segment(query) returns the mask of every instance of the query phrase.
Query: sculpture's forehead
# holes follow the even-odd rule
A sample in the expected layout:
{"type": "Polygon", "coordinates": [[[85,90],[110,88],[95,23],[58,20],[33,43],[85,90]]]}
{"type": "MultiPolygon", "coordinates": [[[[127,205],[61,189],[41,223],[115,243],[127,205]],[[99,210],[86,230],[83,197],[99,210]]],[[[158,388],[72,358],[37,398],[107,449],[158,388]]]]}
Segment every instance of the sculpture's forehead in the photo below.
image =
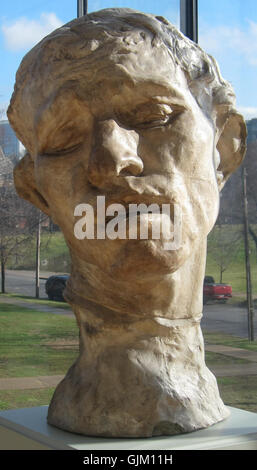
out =
{"type": "Polygon", "coordinates": [[[185,75],[179,66],[175,65],[172,59],[168,57],[165,52],[159,50],[151,54],[145,53],[141,56],[132,52],[125,54],[115,54],[103,63],[99,63],[97,57],[80,65],[80,72],[76,80],[62,82],[54,81],[54,88],[46,99],[44,104],[36,115],[37,124],[41,121],[49,122],[45,115],[51,114],[53,118],[58,119],[58,114],[69,113],[75,102],[81,104],[77,111],[87,109],[95,115],[107,113],[112,110],[133,109],[138,105],[152,101],[185,106],[194,99],[189,89],[185,75]],[[161,58],[165,55],[166,60],[157,60],[161,58]]]}
{"type": "Polygon", "coordinates": [[[131,36],[127,42],[123,40],[128,38],[115,38],[100,44],[96,41],[89,40],[82,46],[80,42],[73,44],[72,60],[69,56],[60,56],[60,52],[62,43],[52,41],[51,53],[48,57],[48,48],[44,47],[41,55],[40,48],[38,55],[33,58],[34,63],[33,72],[34,83],[30,85],[30,92],[33,88],[33,95],[41,96],[43,100],[49,100],[50,95],[53,100],[57,94],[71,88],[85,100],[110,91],[114,95],[118,95],[123,87],[124,82],[130,83],[130,87],[148,86],[152,83],[170,85],[179,83],[179,86],[187,88],[187,84],[184,73],[177,64],[170,50],[162,43],[153,47],[150,35],[146,35],[144,39],[140,36],[139,42],[135,42],[131,36]],[[85,51],[83,56],[81,49],[85,51]]]}

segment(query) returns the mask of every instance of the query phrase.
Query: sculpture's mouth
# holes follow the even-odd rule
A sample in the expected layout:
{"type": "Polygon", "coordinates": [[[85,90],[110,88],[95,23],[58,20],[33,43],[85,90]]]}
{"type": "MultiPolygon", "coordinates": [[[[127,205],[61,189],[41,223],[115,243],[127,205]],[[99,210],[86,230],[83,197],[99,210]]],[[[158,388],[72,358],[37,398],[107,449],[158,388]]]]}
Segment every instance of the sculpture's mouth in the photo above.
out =
{"type": "Polygon", "coordinates": [[[148,214],[153,217],[158,215],[162,214],[162,210],[157,208],[153,208],[153,210],[147,209],[143,209],[136,207],[135,209],[134,205],[125,205],[123,206],[124,210],[116,211],[114,211],[113,215],[106,215],[105,219],[106,223],[107,223],[115,218],[114,217],[118,215],[120,220],[124,219],[129,221],[131,217],[132,218],[136,217],[140,218],[141,214],[143,216],[148,214]]]}
{"type": "Polygon", "coordinates": [[[78,205],[77,215],[83,218],[74,224],[74,232],[77,239],[84,240],[85,238],[94,239],[125,240],[140,240],[151,241],[158,240],[165,244],[176,239],[176,229],[179,234],[179,243],[168,249],[177,250],[181,245],[181,223],[177,224],[178,219],[177,214],[182,214],[180,206],[167,197],[158,195],[148,194],[124,194],[120,195],[108,195],[107,199],[104,195],[97,195],[96,197],[89,199],[85,205],[78,205]],[[85,217],[81,211],[81,206],[85,213],[85,217]],[[86,226],[86,230],[82,228],[86,226]]]}
{"type": "Polygon", "coordinates": [[[134,199],[130,198],[129,202],[117,203],[109,204],[106,208],[105,223],[106,233],[111,229],[112,233],[117,232],[117,237],[112,235],[111,238],[151,240],[156,239],[171,238],[170,232],[173,233],[174,225],[174,205],[166,202],[161,202],[158,197],[157,202],[153,202],[153,198],[147,200],[140,198],[134,199]]]}
{"type": "Polygon", "coordinates": [[[106,213],[105,220],[107,224],[113,218],[118,215],[120,220],[125,219],[127,220],[136,216],[140,217],[141,213],[143,215],[147,214],[151,215],[168,214],[172,220],[174,216],[174,202],[167,198],[159,196],[151,195],[145,195],[135,196],[135,193],[130,195],[122,196],[119,198],[112,197],[108,197],[105,202],[105,209],[106,213]]]}
{"type": "MultiPolygon", "coordinates": [[[[158,240],[163,239],[170,240],[173,236],[173,230],[176,224],[176,214],[180,211],[180,207],[168,198],[163,196],[150,194],[144,195],[126,194],[122,193],[119,197],[112,195],[107,198],[103,195],[98,195],[86,203],[84,210],[86,214],[82,219],[91,238],[109,239],[114,240],[118,239],[147,240],[158,240]]],[[[87,238],[86,232],[81,232],[81,224],[76,229],[76,235],[78,239],[82,239],[87,238]],[[80,230],[78,234],[77,229],[80,230]]],[[[77,215],[82,215],[80,205],[77,205],[75,211],[78,207],[77,215]]]]}

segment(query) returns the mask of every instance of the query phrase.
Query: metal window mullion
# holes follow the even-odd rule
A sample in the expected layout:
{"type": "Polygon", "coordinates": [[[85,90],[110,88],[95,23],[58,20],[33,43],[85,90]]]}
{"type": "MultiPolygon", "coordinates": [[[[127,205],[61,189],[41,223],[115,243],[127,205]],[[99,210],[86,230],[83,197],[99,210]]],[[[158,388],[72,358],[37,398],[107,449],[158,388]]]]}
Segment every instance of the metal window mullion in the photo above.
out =
{"type": "Polygon", "coordinates": [[[87,14],[87,0],[77,0],[77,16],[78,18],[87,14]]]}
{"type": "Polygon", "coordinates": [[[197,43],[198,43],[198,0],[180,0],[180,28],[183,34],[184,34],[190,39],[197,43]]]}

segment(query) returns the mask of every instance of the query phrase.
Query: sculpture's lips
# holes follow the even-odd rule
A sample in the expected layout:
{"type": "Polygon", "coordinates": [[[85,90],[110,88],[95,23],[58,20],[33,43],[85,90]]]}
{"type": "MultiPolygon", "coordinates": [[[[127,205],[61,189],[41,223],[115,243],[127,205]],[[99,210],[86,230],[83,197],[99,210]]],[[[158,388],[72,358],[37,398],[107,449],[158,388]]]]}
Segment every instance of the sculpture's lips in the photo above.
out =
{"type": "MultiPolygon", "coordinates": [[[[167,203],[170,207],[171,214],[173,214],[173,209],[176,202],[174,199],[159,195],[143,194],[137,195],[139,194],[120,194],[119,196],[115,195],[110,195],[106,196],[102,195],[100,196],[104,196],[104,208],[105,210],[109,207],[114,204],[118,204],[122,206],[126,209],[128,213],[130,205],[135,204],[137,205],[144,204],[148,207],[154,204],[158,206],[158,208],[156,206],[156,212],[159,209],[162,210],[162,205],[167,203]]],[[[94,209],[95,215],[100,206],[99,202],[95,197],[87,201],[94,209]]],[[[102,202],[101,200],[101,207],[103,207],[102,202]]]]}
{"type": "MultiPolygon", "coordinates": [[[[156,209],[151,211],[151,210],[148,211],[147,209],[144,211],[141,210],[135,211],[130,208],[129,205],[123,205],[123,206],[125,209],[125,216],[124,218],[127,219],[130,217],[140,217],[140,215],[149,214],[153,215],[152,216],[152,218],[155,214],[156,216],[162,213],[161,209],[161,207],[159,211],[156,207],[156,209]]],[[[116,213],[112,215],[106,215],[105,219],[106,221],[107,222],[113,219],[113,217],[117,215],[117,213],[116,213]]],[[[123,216],[122,212],[119,217],[123,218],[123,216]]]]}
{"type": "MultiPolygon", "coordinates": [[[[131,215],[135,215],[135,208],[133,208],[133,204],[134,205],[138,206],[138,213],[147,213],[148,211],[153,214],[161,214],[163,211],[163,206],[164,204],[169,206],[170,215],[173,220],[174,213],[174,204],[175,202],[168,198],[154,195],[141,195],[137,197],[134,193],[129,195],[124,196],[117,198],[108,196],[105,201],[105,210],[108,211],[108,208],[114,204],[118,204],[125,209],[126,217],[127,218],[131,215]],[[145,207],[143,206],[140,207],[140,205],[145,205],[145,207]]],[[[106,215],[105,220],[107,222],[112,219],[117,213],[110,215],[106,215]]],[[[120,207],[118,205],[117,209],[120,207]]]]}

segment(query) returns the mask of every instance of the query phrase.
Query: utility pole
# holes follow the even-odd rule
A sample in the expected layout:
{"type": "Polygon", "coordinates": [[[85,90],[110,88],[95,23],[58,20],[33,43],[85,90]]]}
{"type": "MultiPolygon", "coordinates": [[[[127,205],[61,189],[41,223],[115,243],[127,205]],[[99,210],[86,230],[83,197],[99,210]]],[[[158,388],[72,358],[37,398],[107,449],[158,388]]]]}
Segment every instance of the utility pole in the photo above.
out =
{"type": "Polygon", "coordinates": [[[41,214],[39,211],[38,222],[37,232],[36,247],[36,292],[35,294],[36,298],[39,298],[40,286],[40,254],[41,234],[41,214]]]}
{"type": "Polygon", "coordinates": [[[248,337],[249,341],[254,341],[254,332],[253,317],[254,313],[252,295],[251,271],[250,260],[249,232],[248,210],[247,191],[247,182],[246,177],[247,175],[246,168],[243,168],[242,173],[243,194],[244,216],[244,233],[245,255],[246,281],[247,281],[247,298],[248,320],[248,337]]]}
{"type": "Polygon", "coordinates": [[[87,0],[77,0],[77,16],[78,18],[87,14],[87,0]]]}
{"type": "Polygon", "coordinates": [[[1,293],[5,293],[5,264],[3,252],[3,248],[2,250],[0,246],[1,260],[1,293]]]}
{"type": "Polygon", "coordinates": [[[180,29],[183,34],[196,43],[198,43],[198,0],[180,0],[180,29]]]}

